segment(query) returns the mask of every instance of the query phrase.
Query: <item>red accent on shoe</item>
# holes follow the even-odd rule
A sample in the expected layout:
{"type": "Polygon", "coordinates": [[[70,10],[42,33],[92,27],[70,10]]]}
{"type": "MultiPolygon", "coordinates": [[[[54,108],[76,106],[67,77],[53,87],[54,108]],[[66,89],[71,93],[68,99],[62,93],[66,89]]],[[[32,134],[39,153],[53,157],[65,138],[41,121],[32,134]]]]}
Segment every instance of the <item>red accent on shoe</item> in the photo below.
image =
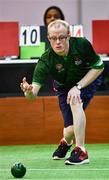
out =
{"type": "Polygon", "coordinates": [[[79,157],[80,160],[82,161],[88,157],[88,155],[87,151],[85,152],[80,149],[82,148],[78,147],[76,147],[74,148],[75,154],[79,151],[83,151],[82,152],[80,156],[79,157]]]}
{"type": "Polygon", "coordinates": [[[68,145],[67,141],[66,141],[63,137],[60,141],[61,146],[63,144],[68,145]]]}

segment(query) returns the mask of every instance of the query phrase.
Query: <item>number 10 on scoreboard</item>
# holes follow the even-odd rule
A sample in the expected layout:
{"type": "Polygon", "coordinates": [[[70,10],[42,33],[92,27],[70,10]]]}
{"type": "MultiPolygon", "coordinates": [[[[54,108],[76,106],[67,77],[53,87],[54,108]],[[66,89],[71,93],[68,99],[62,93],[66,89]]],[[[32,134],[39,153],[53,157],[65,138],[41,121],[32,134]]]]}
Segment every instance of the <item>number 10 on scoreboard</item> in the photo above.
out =
{"type": "Polygon", "coordinates": [[[40,30],[39,26],[21,26],[20,29],[20,38],[19,36],[20,40],[20,46],[36,46],[40,45],[40,30]]]}

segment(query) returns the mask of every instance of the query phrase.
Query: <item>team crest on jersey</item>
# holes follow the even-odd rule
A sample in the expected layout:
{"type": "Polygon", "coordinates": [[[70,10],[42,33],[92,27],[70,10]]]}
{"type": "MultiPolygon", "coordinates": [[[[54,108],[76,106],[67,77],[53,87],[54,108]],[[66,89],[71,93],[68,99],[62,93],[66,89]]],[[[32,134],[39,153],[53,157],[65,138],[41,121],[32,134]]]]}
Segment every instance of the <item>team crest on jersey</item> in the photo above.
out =
{"type": "Polygon", "coordinates": [[[56,68],[58,71],[58,72],[62,71],[63,67],[63,65],[61,64],[56,64],[56,68]]]}
{"type": "Polygon", "coordinates": [[[79,65],[82,64],[82,59],[81,61],[80,57],[76,56],[74,57],[75,65],[79,65]]]}

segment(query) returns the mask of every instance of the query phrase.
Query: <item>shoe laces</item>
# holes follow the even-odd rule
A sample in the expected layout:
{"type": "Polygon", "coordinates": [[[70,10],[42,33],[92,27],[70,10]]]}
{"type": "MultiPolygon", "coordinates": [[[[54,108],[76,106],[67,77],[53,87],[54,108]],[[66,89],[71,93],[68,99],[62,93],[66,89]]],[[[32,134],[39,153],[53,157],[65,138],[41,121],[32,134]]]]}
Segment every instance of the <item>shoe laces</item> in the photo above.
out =
{"type": "Polygon", "coordinates": [[[71,155],[76,154],[82,151],[81,148],[77,147],[75,147],[71,153],[71,155]]]}
{"type": "Polygon", "coordinates": [[[61,140],[59,145],[56,151],[62,150],[67,151],[69,146],[67,144],[64,140],[61,140]]]}
{"type": "Polygon", "coordinates": [[[64,140],[63,143],[61,140],[59,147],[62,149],[69,146],[67,144],[64,140]]]}
{"type": "Polygon", "coordinates": [[[75,147],[71,153],[71,156],[73,156],[73,155],[87,157],[88,156],[87,151],[85,152],[82,151],[81,148],[77,147],[75,147]]]}

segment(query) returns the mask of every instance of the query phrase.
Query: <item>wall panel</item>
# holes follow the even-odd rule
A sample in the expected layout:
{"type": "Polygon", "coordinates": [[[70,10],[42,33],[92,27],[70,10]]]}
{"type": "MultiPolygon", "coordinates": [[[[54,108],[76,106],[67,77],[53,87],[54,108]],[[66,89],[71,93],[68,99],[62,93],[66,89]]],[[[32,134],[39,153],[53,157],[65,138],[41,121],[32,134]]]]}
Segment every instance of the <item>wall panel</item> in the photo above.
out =
{"type": "MultiPolygon", "coordinates": [[[[63,133],[62,131],[63,127],[62,115],[59,109],[58,101],[56,96],[45,96],[41,97],[38,97],[36,101],[32,102],[30,102],[23,97],[5,98],[0,98],[0,145],[4,145],[25,144],[47,144],[52,143],[50,144],[58,143],[63,133]]],[[[109,143],[109,96],[95,96],[91,102],[87,110],[86,111],[87,120],[86,137],[86,143],[109,143]]]]}

